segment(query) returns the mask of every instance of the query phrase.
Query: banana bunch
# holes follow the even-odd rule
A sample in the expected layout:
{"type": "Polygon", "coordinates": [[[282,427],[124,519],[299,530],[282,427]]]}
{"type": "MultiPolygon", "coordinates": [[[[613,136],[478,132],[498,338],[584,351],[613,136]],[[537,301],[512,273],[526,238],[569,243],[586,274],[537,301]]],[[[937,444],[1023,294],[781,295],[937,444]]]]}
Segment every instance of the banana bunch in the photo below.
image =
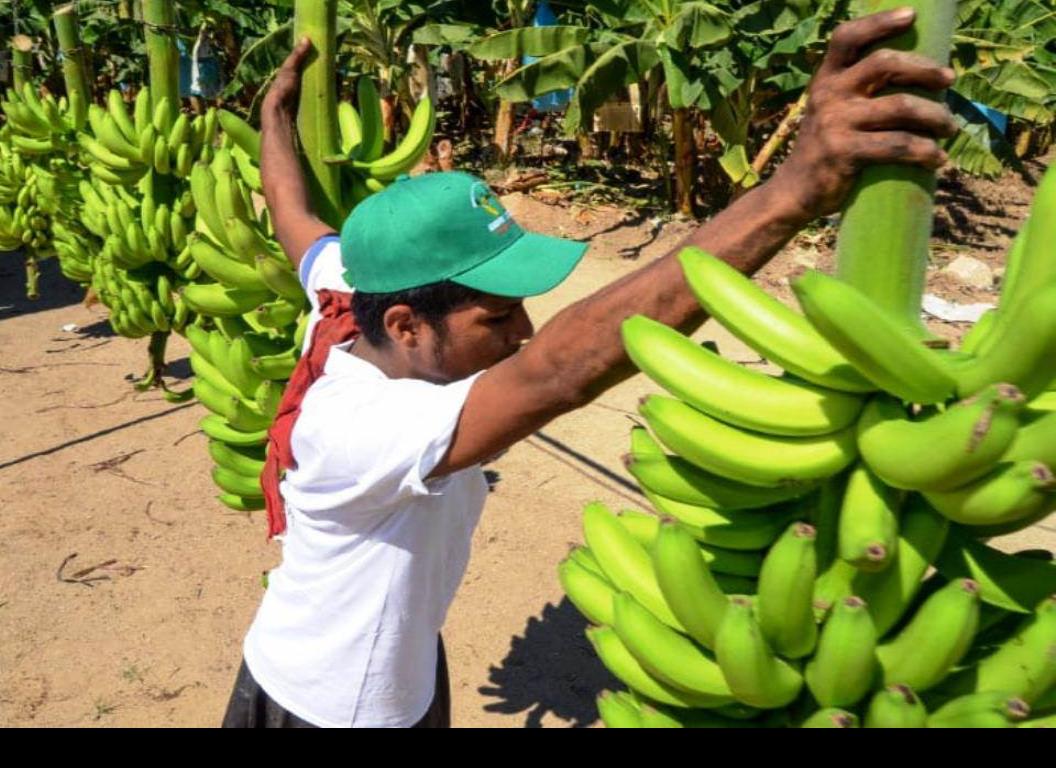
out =
{"type": "Polygon", "coordinates": [[[208,160],[211,156],[218,125],[218,114],[215,108],[193,118],[180,111],[175,118],[167,98],[161,98],[153,108],[149,87],[145,86],[137,94],[131,115],[120,92],[116,89],[109,91],[106,108],[93,104],[88,107],[87,118],[88,131],[79,132],[77,138],[85,162],[94,176],[112,185],[132,186],[151,170],[160,175],[188,178],[194,163],[200,159],[208,160]]]}
{"type": "Polygon", "coordinates": [[[780,377],[743,369],[663,325],[639,316],[626,320],[621,332],[630,359],[669,394],[646,396],[639,406],[647,428],[635,427],[625,464],[658,514],[612,513],[597,503],[584,511],[584,542],[558,568],[568,598],[595,625],[587,633],[601,660],[630,692],[604,695],[597,704],[610,727],[1005,727],[1046,725],[1056,708],[1056,566],[1048,552],[1003,553],[986,540],[1030,526],[1056,509],[1056,423],[1053,406],[1056,274],[1038,236],[1056,221],[1056,173],[1042,182],[1027,228],[1010,255],[1010,266],[1037,279],[1003,295],[998,314],[957,353],[942,350],[922,332],[906,327],[849,284],[812,272],[793,283],[804,315],[773,299],[720,260],[690,248],[679,254],[687,282],[706,311],[740,339],[785,369],[780,377]]]}
{"type": "MultiPolygon", "coordinates": [[[[116,265],[111,253],[104,247],[92,272],[91,285],[97,297],[110,311],[110,322],[116,333],[129,338],[139,338],[158,333],[167,333],[171,330],[182,330],[191,315],[189,307],[176,290],[171,271],[159,264],[128,270],[116,265]]],[[[152,378],[144,387],[154,383],[152,378]]]]}
{"type": "Polygon", "coordinates": [[[46,249],[52,240],[50,235],[53,206],[47,195],[53,187],[52,181],[39,165],[25,159],[7,143],[0,141],[0,250],[11,251],[26,247],[35,251],[46,249]]]}
{"type": "Polygon", "coordinates": [[[73,103],[68,103],[66,97],[55,98],[49,92],[40,97],[35,86],[27,81],[20,90],[9,89],[0,103],[0,109],[6,117],[10,132],[9,141],[14,150],[26,156],[66,155],[74,145],[73,135],[82,128],[87,114],[87,105],[78,97],[73,99],[73,103]]]}
{"type": "Polygon", "coordinates": [[[385,153],[385,127],[377,88],[369,77],[363,75],[357,82],[356,107],[350,102],[340,102],[338,106],[338,121],[341,139],[341,154],[326,158],[326,162],[340,165],[342,169],[342,184],[346,209],[350,210],[369,195],[381,190],[399,176],[407,173],[419,163],[430,147],[436,123],[435,105],[426,95],[415,106],[406,134],[390,152],[385,153]]]}
{"type": "Polygon", "coordinates": [[[213,318],[213,328],[208,328],[204,317],[183,330],[192,348],[190,362],[196,378],[193,387],[194,395],[211,413],[201,421],[200,426],[209,439],[209,452],[214,464],[212,477],[221,492],[217,499],[229,508],[241,511],[263,509],[264,503],[259,477],[264,466],[267,432],[275,416],[289,377],[293,371],[306,326],[307,314],[292,329],[292,334],[287,336],[255,324],[251,312],[247,317],[229,316],[213,318]]]}

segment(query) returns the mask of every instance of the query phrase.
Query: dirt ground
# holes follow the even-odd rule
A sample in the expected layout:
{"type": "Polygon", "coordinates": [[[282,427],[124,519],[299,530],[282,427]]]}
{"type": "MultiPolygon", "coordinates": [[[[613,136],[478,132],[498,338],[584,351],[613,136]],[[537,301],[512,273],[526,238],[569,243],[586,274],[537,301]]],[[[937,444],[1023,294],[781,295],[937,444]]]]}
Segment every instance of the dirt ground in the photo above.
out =
{"type": "MultiPolygon", "coordinates": [[[[84,308],[78,291],[47,264],[39,303],[24,301],[16,264],[0,259],[0,398],[10,405],[0,431],[0,726],[217,726],[240,660],[241,640],[261,598],[261,574],[278,563],[279,545],[266,543],[262,514],[231,513],[214,500],[205,438],[196,428],[206,409],[195,403],[173,406],[154,393],[135,394],[128,381],[146,366],[146,343],[112,336],[101,307],[84,308]]],[[[580,538],[580,509],[597,498],[617,507],[644,505],[620,463],[637,397],[655,388],[637,376],[581,411],[559,419],[488,467],[494,487],[475,538],[471,563],[444,630],[453,681],[454,725],[492,727],[591,726],[597,719],[593,698],[613,681],[592,655],[583,636],[584,621],[562,596],[554,566],[580,538]]],[[[590,254],[564,286],[528,304],[537,325],[577,298],[666,252],[692,228],[687,222],[634,221],[617,209],[543,204],[524,193],[504,198],[520,222],[539,231],[592,240],[590,254]]],[[[997,291],[963,291],[937,271],[948,259],[965,252],[1000,268],[1009,239],[1026,213],[1032,186],[1011,176],[997,183],[944,178],[930,291],[957,302],[996,301],[997,291]]],[[[810,266],[831,267],[832,229],[820,228],[797,238],[757,278],[787,300],[789,277],[810,266]]],[[[1053,518],[1006,541],[1010,547],[1056,547],[1053,518]]],[[[759,358],[711,322],[698,336],[717,340],[724,354],[749,363],[759,358]]],[[[169,353],[173,386],[185,387],[190,376],[185,343],[174,338],[169,353]]],[[[958,338],[966,326],[934,322],[936,330],[958,338]]]]}

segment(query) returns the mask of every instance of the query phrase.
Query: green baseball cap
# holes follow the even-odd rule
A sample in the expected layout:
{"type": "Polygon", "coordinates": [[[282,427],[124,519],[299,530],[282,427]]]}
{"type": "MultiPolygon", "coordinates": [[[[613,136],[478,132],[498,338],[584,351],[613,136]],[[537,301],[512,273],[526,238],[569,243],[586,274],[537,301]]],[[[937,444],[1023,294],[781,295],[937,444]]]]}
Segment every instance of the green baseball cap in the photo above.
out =
{"type": "Polygon", "coordinates": [[[485,182],[465,172],[442,172],[402,178],[358,204],[342,225],[340,241],[345,282],[356,289],[370,294],[395,292],[448,280],[486,293],[509,297],[525,297],[547,292],[566,278],[589,247],[584,243],[527,232],[514,221],[485,182]]]}

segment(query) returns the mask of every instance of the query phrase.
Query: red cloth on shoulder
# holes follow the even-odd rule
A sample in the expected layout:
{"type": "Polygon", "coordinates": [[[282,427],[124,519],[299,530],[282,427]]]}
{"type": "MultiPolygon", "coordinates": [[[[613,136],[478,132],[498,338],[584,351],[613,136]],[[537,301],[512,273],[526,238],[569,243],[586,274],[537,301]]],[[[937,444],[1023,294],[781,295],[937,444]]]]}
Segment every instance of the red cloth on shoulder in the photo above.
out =
{"type": "Polygon", "coordinates": [[[301,411],[301,403],[310,386],[323,375],[331,346],[356,339],[361,333],[351,311],[351,293],[323,289],[318,292],[321,316],[314,328],[308,349],[299,360],[286,387],[275,419],[268,433],[268,449],[261,481],[268,519],[268,539],[286,531],[285,503],[278,489],[285,470],[296,468],[291,446],[292,432],[301,411]]]}

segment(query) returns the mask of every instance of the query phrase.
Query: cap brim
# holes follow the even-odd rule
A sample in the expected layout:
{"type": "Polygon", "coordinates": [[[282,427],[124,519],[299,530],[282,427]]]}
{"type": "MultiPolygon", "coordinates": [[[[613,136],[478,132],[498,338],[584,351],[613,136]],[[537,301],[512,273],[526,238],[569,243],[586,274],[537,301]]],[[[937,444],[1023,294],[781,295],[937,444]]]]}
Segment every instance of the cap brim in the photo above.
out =
{"type": "Polygon", "coordinates": [[[487,261],[467,271],[449,278],[454,282],[490,294],[507,297],[527,297],[546,293],[562,282],[571,272],[581,259],[589,244],[527,232],[509,247],[487,261]]]}

